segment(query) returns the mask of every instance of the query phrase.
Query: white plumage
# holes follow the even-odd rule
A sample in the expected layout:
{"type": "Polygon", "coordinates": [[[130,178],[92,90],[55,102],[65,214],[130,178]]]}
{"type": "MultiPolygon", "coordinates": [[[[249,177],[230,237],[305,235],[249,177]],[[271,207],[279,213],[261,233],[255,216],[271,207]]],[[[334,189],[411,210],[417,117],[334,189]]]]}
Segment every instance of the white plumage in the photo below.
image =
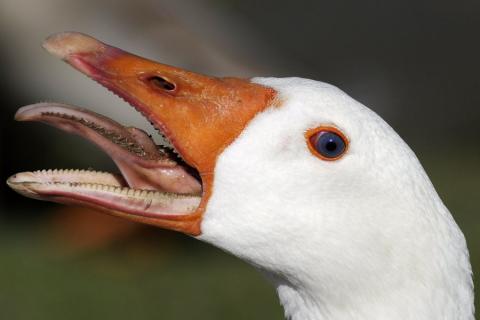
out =
{"type": "Polygon", "coordinates": [[[256,78],[252,81],[274,88],[279,93],[280,107],[271,107],[256,116],[237,139],[221,155],[216,164],[214,190],[203,219],[201,238],[253,264],[266,273],[276,287],[287,317],[294,320],[325,319],[424,319],[473,319],[473,287],[468,253],[464,237],[439,197],[415,155],[391,127],[373,112],[333,86],[319,82],[297,78],[256,78]],[[304,131],[320,125],[332,125],[344,132],[350,141],[350,148],[343,158],[337,161],[321,161],[310,153],[304,139],[304,131]]]}

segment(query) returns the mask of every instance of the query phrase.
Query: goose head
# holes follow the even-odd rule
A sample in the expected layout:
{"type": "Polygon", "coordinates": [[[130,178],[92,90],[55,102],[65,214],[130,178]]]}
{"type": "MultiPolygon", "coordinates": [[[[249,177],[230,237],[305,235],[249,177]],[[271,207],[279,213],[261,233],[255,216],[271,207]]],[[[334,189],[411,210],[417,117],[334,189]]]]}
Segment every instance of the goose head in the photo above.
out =
{"type": "Polygon", "coordinates": [[[302,78],[255,78],[248,80],[207,77],[140,58],[79,33],[63,33],[50,37],[45,43],[45,48],[122,97],[144,114],[170,141],[172,149],[155,146],[151,139],[139,129],[126,127],[87,110],[53,103],[36,104],[19,109],[17,120],[40,121],[86,137],[108,153],[120,168],[121,175],[88,171],[57,170],[18,173],[7,181],[13,189],[29,197],[64,203],[80,203],[129,219],[183,232],[227,251],[259,268],[275,286],[288,319],[473,319],[473,289],[468,252],[463,235],[439,197],[413,152],[388,124],[372,111],[332,85],[302,78]]]}

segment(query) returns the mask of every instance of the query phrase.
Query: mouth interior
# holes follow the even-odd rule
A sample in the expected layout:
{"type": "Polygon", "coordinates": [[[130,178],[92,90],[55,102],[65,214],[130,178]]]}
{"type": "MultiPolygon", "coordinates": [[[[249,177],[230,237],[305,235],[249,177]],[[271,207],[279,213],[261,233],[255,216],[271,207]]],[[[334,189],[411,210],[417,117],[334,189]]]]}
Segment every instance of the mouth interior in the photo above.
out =
{"type": "Polygon", "coordinates": [[[126,127],[106,117],[84,109],[57,103],[40,103],[21,108],[16,115],[16,119],[22,121],[38,121],[81,136],[95,144],[110,156],[119,169],[120,173],[111,173],[88,170],[43,170],[19,173],[9,178],[7,182],[17,192],[32,198],[70,204],[74,203],[121,213],[150,217],[172,217],[191,214],[198,208],[202,195],[202,182],[198,171],[186,163],[168,140],[165,145],[157,145],[150,136],[140,129],[133,127],[126,127]]]}

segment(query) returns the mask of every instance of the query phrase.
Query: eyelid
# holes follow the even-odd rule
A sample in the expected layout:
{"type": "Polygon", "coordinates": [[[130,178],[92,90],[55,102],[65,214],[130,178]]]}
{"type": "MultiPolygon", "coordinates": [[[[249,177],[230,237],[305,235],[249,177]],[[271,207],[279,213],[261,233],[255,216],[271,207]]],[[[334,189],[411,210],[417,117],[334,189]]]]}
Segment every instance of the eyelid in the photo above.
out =
{"type": "Polygon", "coordinates": [[[346,136],[341,130],[336,127],[328,125],[323,125],[318,127],[309,129],[305,132],[305,137],[307,145],[311,153],[322,160],[327,161],[334,161],[342,158],[344,154],[348,151],[349,145],[349,140],[346,136]],[[332,158],[328,158],[320,154],[315,148],[312,143],[312,139],[317,134],[322,131],[327,132],[332,132],[340,136],[343,140],[345,144],[345,148],[343,152],[336,157],[332,158]]]}

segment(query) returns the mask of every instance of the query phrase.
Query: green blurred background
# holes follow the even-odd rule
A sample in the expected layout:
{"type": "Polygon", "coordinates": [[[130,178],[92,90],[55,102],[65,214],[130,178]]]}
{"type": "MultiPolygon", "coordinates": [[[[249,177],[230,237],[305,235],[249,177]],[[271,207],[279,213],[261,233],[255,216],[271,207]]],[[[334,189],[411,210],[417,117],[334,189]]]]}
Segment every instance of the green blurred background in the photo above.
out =
{"type": "MultiPolygon", "coordinates": [[[[0,53],[2,109],[0,139],[1,180],[16,172],[44,168],[88,168],[116,170],[109,158],[83,140],[39,124],[15,123],[12,118],[17,108],[33,102],[51,100],[85,106],[123,123],[133,125],[154,133],[149,124],[130,107],[64,64],[42,51],[39,44],[50,33],[69,30],[81,31],[137,54],[196,71],[219,76],[301,76],[325,81],[336,85],[377,112],[392,125],[415,151],[444,201],[466,235],[475,274],[480,273],[480,143],[480,58],[480,1],[359,1],[189,0],[85,1],[63,0],[0,0],[0,53]]],[[[0,184],[0,319],[154,319],[282,319],[282,312],[274,291],[257,271],[243,262],[207,245],[184,236],[111,218],[92,211],[39,202],[20,197],[0,184]]]]}

